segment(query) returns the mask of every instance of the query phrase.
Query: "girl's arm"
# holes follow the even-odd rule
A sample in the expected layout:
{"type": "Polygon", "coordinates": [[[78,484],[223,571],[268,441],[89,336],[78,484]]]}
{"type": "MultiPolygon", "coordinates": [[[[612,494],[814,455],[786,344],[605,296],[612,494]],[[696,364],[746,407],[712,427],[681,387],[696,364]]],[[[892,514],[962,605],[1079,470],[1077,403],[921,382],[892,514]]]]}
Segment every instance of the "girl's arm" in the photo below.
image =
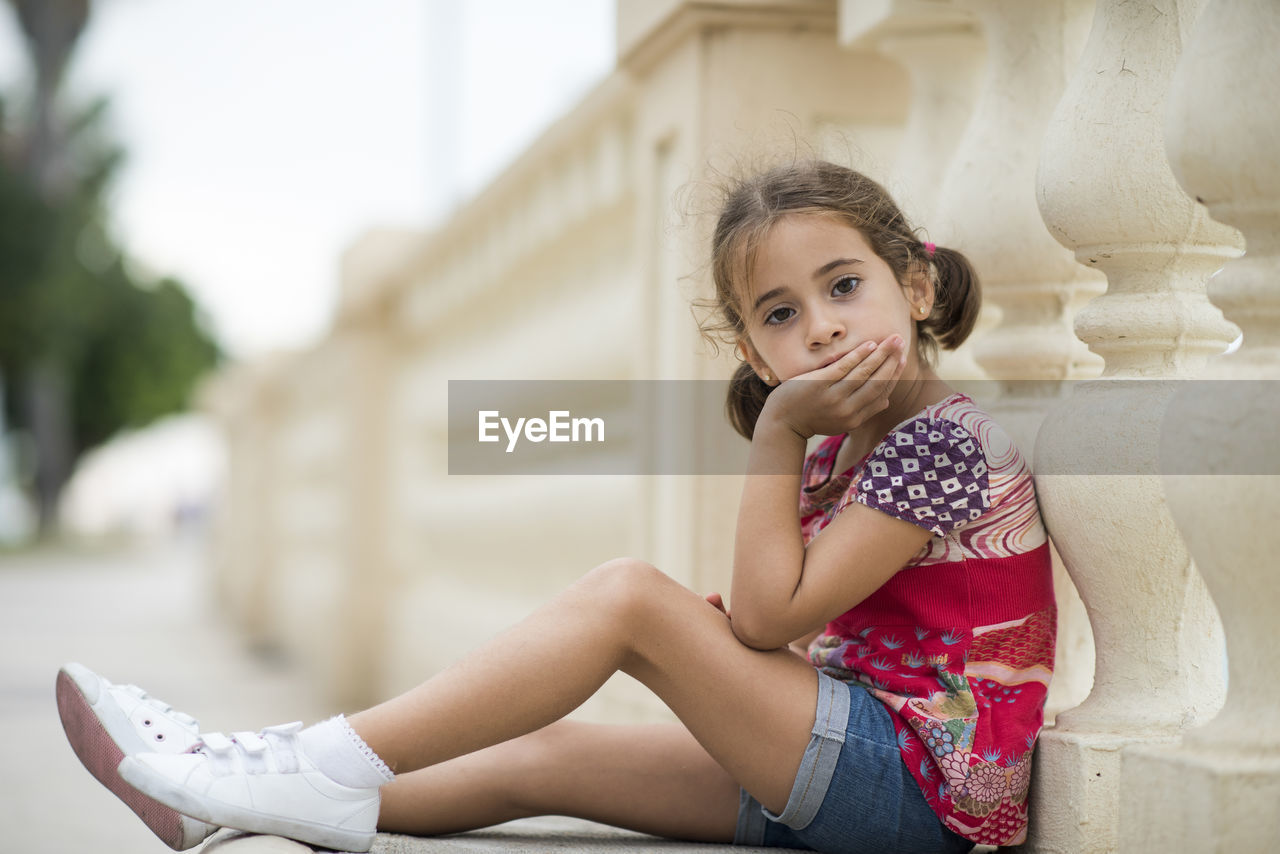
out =
{"type": "MultiPolygon", "coordinates": [[[[822,632],[822,628],[818,628],[803,637],[797,638],[786,647],[801,658],[808,659],[808,648],[812,643],[822,632]]],[[[721,594],[717,592],[711,592],[704,597],[707,602],[722,612],[727,617],[731,616],[721,594]]]]}
{"type": "Polygon", "coordinates": [[[740,641],[758,649],[775,649],[807,634],[856,605],[885,582],[921,548],[932,534],[920,527],[858,504],[849,506],[805,548],[801,532],[798,503],[806,439],[816,433],[833,433],[833,422],[851,430],[884,407],[883,400],[899,367],[892,347],[882,347],[873,356],[863,347],[787,390],[782,385],[771,394],[755,427],[736,535],[732,586],[733,628],[740,641]],[[820,380],[824,372],[837,380],[828,386],[820,380]]]}

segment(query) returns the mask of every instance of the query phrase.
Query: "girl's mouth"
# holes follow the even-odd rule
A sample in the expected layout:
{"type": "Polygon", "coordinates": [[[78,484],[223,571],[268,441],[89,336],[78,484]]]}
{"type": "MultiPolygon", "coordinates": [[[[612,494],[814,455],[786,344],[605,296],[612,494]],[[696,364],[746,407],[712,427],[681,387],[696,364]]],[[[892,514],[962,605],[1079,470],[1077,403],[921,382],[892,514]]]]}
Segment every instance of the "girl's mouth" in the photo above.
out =
{"type": "Polygon", "coordinates": [[[818,366],[815,370],[819,370],[828,366],[838,361],[843,358],[855,349],[856,347],[845,351],[830,358],[818,366]]]}

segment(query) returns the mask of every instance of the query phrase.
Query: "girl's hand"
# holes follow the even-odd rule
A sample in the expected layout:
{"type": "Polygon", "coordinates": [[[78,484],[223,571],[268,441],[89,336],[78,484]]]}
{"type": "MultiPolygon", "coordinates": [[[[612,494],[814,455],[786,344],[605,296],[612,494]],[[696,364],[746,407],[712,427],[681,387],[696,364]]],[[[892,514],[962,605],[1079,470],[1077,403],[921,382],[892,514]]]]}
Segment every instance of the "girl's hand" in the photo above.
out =
{"type": "Polygon", "coordinates": [[[889,406],[889,395],[905,364],[904,343],[900,335],[894,335],[881,342],[865,342],[832,364],[792,378],[779,385],[768,397],[760,418],[772,417],[806,440],[815,434],[834,435],[850,432],[889,406]]]}

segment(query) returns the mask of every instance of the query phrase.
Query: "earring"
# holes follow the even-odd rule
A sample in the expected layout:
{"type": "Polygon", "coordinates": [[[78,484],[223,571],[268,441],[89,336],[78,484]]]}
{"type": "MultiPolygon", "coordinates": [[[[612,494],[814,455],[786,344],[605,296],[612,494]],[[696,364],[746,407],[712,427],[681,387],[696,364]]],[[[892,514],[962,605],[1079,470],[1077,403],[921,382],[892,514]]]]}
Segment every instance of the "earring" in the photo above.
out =
{"type": "Polygon", "coordinates": [[[762,379],[766,384],[772,382],[772,377],[767,372],[762,374],[762,379]]]}
{"type": "Polygon", "coordinates": [[[925,305],[921,305],[917,308],[922,317],[927,314],[927,309],[925,305]]]}

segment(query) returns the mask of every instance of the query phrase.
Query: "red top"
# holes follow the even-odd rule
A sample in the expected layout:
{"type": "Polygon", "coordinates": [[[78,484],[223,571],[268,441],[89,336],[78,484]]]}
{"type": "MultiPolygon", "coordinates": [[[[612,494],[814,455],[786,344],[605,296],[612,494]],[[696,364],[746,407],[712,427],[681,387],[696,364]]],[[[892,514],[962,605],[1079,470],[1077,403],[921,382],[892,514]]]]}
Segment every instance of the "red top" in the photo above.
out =
{"type": "Polygon", "coordinates": [[[1028,466],[1008,436],[966,396],[956,393],[899,425],[850,471],[833,476],[831,469],[844,436],[827,438],[805,461],[800,509],[806,544],[844,508],[855,501],[931,530],[935,536],[881,588],[831,623],[809,649],[811,663],[833,677],[866,686],[892,713],[902,755],[931,807],[951,830],[980,844],[1017,844],[1025,840],[1031,752],[1043,722],[1043,708],[1053,665],[1056,617],[1049,550],[1028,466]]]}

